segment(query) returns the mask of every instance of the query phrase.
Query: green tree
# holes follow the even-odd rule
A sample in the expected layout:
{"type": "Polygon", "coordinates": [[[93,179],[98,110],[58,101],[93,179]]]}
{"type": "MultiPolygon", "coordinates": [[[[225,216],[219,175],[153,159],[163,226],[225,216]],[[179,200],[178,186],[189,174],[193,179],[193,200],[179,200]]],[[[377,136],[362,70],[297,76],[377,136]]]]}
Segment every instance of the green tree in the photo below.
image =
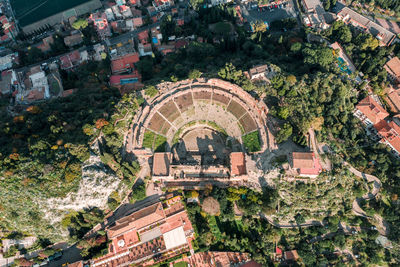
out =
{"type": "Polygon", "coordinates": [[[338,36],[339,40],[343,43],[350,43],[352,39],[352,34],[350,29],[349,26],[345,25],[341,27],[338,32],[338,36]]]}
{"type": "Polygon", "coordinates": [[[334,62],[335,58],[333,54],[332,49],[325,47],[312,48],[306,47],[308,48],[303,49],[304,61],[305,63],[313,65],[322,67],[324,69],[328,69],[329,66],[334,62]]]}
{"type": "Polygon", "coordinates": [[[76,20],[72,25],[73,28],[77,30],[84,29],[89,25],[88,20],[84,19],[81,18],[81,19],[76,20]]]}
{"type": "Polygon", "coordinates": [[[150,97],[154,97],[158,92],[158,91],[155,86],[149,85],[150,86],[146,86],[145,90],[144,88],[145,94],[146,95],[150,97]]]}
{"type": "Polygon", "coordinates": [[[202,74],[199,70],[195,69],[193,69],[193,70],[189,72],[188,78],[191,79],[196,79],[200,78],[202,74]]]}
{"type": "Polygon", "coordinates": [[[288,118],[289,114],[289,109],[286,107],[280,107],[279,109],[278,116],[282,119],[286,120],[288,118]]]}
{"type": "Polygon", "coordinates": [[[168,40],[168,37],[176,34],[176,22],[173,20],[171,15],[168,15],[164,16],[162,21],[161,22],[160,26],[161,32],[163,36],[163,41],[168,40]]]}
{"type": "Polygon", "coordinates": [[[133,187],[131,195],[131,199],[134,200],[141,200],[145,198],[146,196],[146,187],[144,182],[140,181],[138,181],[133,187]]]}
{"type": "Polygon", "coordinates": [[[276,139],[277,143],[281,143],[287,140],[292,134],[293,129],[290,123],[285,123],[282,128],[281,128],[277,134],[276,139]]]}
{"type": "Polygon", "coordinates": [[[291,46],[290,50],[295,53],[299,52],[301,50],[302,46],[303,45],[299,42],[295,42],[297,43],[293,43],[291,46]]]}

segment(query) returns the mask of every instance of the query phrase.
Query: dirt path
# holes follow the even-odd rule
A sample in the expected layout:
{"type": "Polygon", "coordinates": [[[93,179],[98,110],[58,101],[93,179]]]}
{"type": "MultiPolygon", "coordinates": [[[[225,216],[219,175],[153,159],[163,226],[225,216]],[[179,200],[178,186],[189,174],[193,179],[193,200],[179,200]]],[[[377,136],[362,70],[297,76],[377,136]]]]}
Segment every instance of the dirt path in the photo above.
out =
{"type": "MultiPolygon", "coordinates": [[[[347,162],[343,162],[343,165],[348,167],[350,172],[368,182],[373,182],[373,187],[372,191],[365,193],[361,198],[357,198],[353,201],[352,206],[352,210],[354,214],[367,218],[372,219],[377,223],[377,229],[381,235],[387,236],[389,230],[387,224],[380,215],[376,214],[372,217],[367,215],[367,214],[360,206],[360,202],[362,198],[367,201],[373,199],[378,195],[382,185],[381,181],[375,176],[361,172],[356,169],[347,162]]],[[[280,228],[293,228],[302,227],[319,226],[323,226],[322,221],[308,220],[301,224],[287,222],[285,221],[275,222],[271,216],[262,215],[273,225],[280,228]]],[[[316,154],[321,161],[321,165],[325,168],[329,167],[330,170],[331,164],[328,159],[322,159],[321,155],[325,153],[317,142],[315,136],[314,130],[310,129],[309,132],[310,142],[313,149],[316,154]]]]}
{"type": "Polygon", "coordinates": [[[382,235],[386,236],[389,230],[387,224],[380,215],[376,214],[372,217],[367,214],[360,206],[361,199],[363,199],[367,201],[373,199],[378,195],[382,185],[381,181],[375,176],[368,174],[363,173],[359,171],[346,162],[344,162],[344,165],[349,167],[350,172],[352,172],[355,176],[359,177],[368,182],[373,182],[373,187],[372,191],[366,193],[360,198],[356,198],[353,202],[352,207],[353,212],[357,215],[367,218],[373,218],[377,224],[378,230],[382,235]]]}
{"type": "Polygon", "coordinates": [[[332,169],[332,165],[330,161],[330,160],[325,157],[321,157],[324,153],[322,146],[318,145],[315,135],[315,133],[313,129],[311,127],[308,133],[309,133],[310,142],[314,152],[316,155],[320,160],[321,165],[323,168],[324,169],[329,171],[332,169]]]}

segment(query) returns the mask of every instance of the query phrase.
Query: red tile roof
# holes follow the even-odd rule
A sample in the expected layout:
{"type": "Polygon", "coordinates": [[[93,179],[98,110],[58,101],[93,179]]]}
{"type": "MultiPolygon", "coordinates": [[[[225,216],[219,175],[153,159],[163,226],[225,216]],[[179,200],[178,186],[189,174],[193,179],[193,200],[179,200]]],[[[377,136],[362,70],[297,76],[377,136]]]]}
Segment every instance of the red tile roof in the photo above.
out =
{"type": "Polygon", "coordinates": [[[168,0],[156,0],[152,1],[154,2],[156,6],[160,6],[165,4],[166,3],[170,1],[168,0]]]}
{"type": "Polygon", "coordinates": [[[178,49],[184,47],[186,47],[188,43],[186,40],[180,39],[182,40],[178,40],[175,44],[175,48],[178,49]]]}
{"type": "Polygon", "coordinates": [[[147,42],[149,37],[149,35],[148,30],[143,31],[138,33],[138,38],[143,44],[147,42]]]}
{"type": "Polygon", "coordinates": [[[134,26],[138,27],[143,25],[143,21],[142,17],[136,17],[138,18],[134,18],[132,19],[133,23],[134,26]]]}
{"type": "Polygon", "coordinates": [[[69,90],[64,90],[62,93],[62,97],[66,97],[72,95],[76,89],[67,89],[69,90]]]}
{"type": "Polygon", "coordinates": [[[391,106],[393,111],[396,112],[400,112],[400,90],[395,90],[388,94],[388,98],[392,105],[389,106],[391,106]]]}
{"type": "Polygon", "coordinates": [[[120,58],[111,61],[111,68],[113,73],[119,73],[127,71],[129,69],[134,69],[134,64],[138,62],[139,61],[139,57],[138,53],[130,53],[132,54],[128,54],[120,58]]]}
{"type": "Polygon", "coordinates": [[[232,152],[230,155],[231,173],[233,176],[237,176],[246,174],[246,170],[245,155],[243,152],[232,152]]]}
{"type": "Polygon", "coordinates": [[[61,57],[60,58],[61,64],[61,68],[64,69],[68,69],[73,67],[73,65],[68,55],[66,55],[61,57]]]}
{"type": "Polygon", "coordinates": [[[285,260],[290,260],[297,261],[299,258],[299,254],[298,256],[297,250],[293,250],[289,251],[285,251],[284,254],[285,260]]]}
{"type": "Polygon", "coordinates": [[[71,60],[74,64],[79,63],[80,59],[81,59],[80,54],[81,53],[77,50],[73,51],[73,52],[69,54],[69,56],[71,60]]]}
{"type": "Polygon", "coordinates": [[[398,57],[394,57],[388,61],[384,66],[387,71],[392,75],[396,77],[398,79],[400,79],[400,59],[398,57]]]}
{"type": "Polygon", "coordinates": [[[389,115],[383,107],[379,104],[370,96],[368,96],[359,102],[359,104],[355,107],[359,110],[374,124],[375,124],[387,117],[389,115]]]}
{"type": "Polygon", "coordinates": [[[374,125],[375,129],[377,130],[379,134],[382,138],[381,142],[386,143],[384,142],[388,142],[399,154],[400,152],[400,128],[397,124],[392,121],[388,123],[384,120],[383,120],[378,123],[374,125]]]}
{"type": "Polygon", "coordinates": [[[136,70],[134,73],[125,75],[112,75],[110,78],[110,84],[114,86],[119,85],[121,84],[121,80],[126,79],[137,78],[139,81],[140,77],[140,76],[138,72],[136,70]]]}
{"type": "Polygon", "coordinates": [[[169,168],[172,158],[172,154],[169,152],[158,152],[160,153],[155,153],[153,157],[153,175],[156,176],[165,176],[169,175],[169,168]]]}
{"type": "Polygon", "coordinates": [[[164,234],[172,230],[182,227],[185,233],[186,238],[192,237],[193,229],[187,213],[182,202],[178,198],[174,198],[173,201],[169,202],[168,208],[163,209],[163,204],[159,202],[143,208],[128,215],[116,221],[114,226],[108,228],[107,233],[108,237],[111,241],[108,254],[102,257],[94,259],[95,266],[118,266],[122,264],[131,263],[140,260],[157,253],[164,252],[167,248],[164,239],[164,234]]]}
{"type": "Polygon", "coordinates": [[[292,155],[292,167],[295,169],[299,169],[299,174],[302,175],[318,175],[322,170],[322,168],[319,162],[318,158],[316,158],[313,152],[293,152],[292,155]]]}
{"type": "Polygon", "coordinates": [[[250,261],[242,265],[239,266],[243,267],[262,267],[262,265],[254,261],[250,261]]]}
{"type": "Polygon", "coordinates": [[[67,265],[69,267],[83,267],[83,262],[81,261],[77,261],[79,262],[75,262],[67,265]]]}
{"type": "MultiPolygon", "coordinates": [[[[189,266],[202,267],[212,267],[219,266],[217,267],[241,266],[243,261],[247,261],[250,259],[249,254],[245,253],[237,252],[217,252],[210,251],[206,252],[199,252],[194,254],[186,258],[182,259],[191,265],[189,266]]],[[[257,264],[258,265],[243,265],[244,266],[261,266],[257,264]]]]}

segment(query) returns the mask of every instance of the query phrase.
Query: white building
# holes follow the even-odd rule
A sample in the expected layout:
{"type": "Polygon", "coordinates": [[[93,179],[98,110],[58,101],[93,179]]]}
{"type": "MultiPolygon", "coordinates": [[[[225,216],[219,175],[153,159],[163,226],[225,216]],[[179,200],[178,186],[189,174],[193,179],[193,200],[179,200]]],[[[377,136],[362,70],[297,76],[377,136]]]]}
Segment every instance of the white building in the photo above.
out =
{"type": "Polygon", "coordinates": [[[106,10],[105,8],[104,14],[105,12],[108,21],[114,21],[115,19],[114,13],[113,12],[111,8],[107,8],[106,10]]]}
{"type": "Polygon", "coordinates": [[[32,86],[31,90],[44,90],[44,97],[46,98],[50,98],[50,96],[48,80],[44,71],[43,71],[36,73],[29,76],[29,78],[32,84],[32,86]]]}
{"type": "Polygon", "coordinates": [[[325,21],[324,14],[326,13],[322,5],[320,0],[302,0],[301,2],[305,11],[306,17],[304,20],[305,24],[314,28],[318,28],[325,29],[328,27],[327,23],[325,21]]]}

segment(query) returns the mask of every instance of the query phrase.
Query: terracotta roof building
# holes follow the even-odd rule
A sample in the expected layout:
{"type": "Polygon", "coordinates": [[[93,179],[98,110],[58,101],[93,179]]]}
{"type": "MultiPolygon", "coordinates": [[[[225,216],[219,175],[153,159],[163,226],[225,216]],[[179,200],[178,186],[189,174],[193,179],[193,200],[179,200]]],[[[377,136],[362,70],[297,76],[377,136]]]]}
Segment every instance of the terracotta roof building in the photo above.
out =
{"type": "Polygon", "coordinates": [[[299,175],[301,176],[316,177],[322,170],[322,168],[320,164],[318,159],[313,152],[292,152],[292,154],[290,158],[291,162],[291,166],[292,168],[297,170],[299,175]]]}
{"type": "Polygon", "coordinates": [[[79,51],[77,50],[74,51],[61,57],[60,56],[61,65],[61,69],[65,69],[64,70],[72,68],[80,64],[81,59],[81,55],[79,51]]]}
{"type": "Polygon", "coordinates": [[[168,176],[169,174],[169,168],[172,161],[172,153],[168,152],[163,152],[159,153],[155,153],[153,159],[153,176],[168,176]]]}
{"type": "Polygon", "coordinates": [[[43,38],[42,42],[36,47],[39,49],[43,52],[47,52],[51,50],[51,46],[54,42],[54,40],[53,36],[49,36],[45,38],[43,38]]]}
{"type": "Polygon", "coordinates": [[[104,13],[97,12],[90,15],[89,20],[93,21],[99,36],[100,36],[101,39],[105,39],[107,37],[111,36],[111,31],[108,22],[106,14],[104,13]]]}
{"type": "Polygon", "coordinates": [[[388,103],[391,108],[392,111],[396,113],[400,113],[400,90],[394,90],[387,95],[388,103]]]}
{"type": "Polygon", "coordinates": [[[389,46],[393,42],[396,37],[396,35],[386,29],[378,24],[365,17],[351,9],[345,6],[337,15],[337,19],[342,21],[347,24],[350,24],[356,28],[360,29],[360,30],[368,32],[378,39],[382,45],[389,46]]]}
{"type": "Polygon", "coordinates": [[[388,122],[384,120],[383,120],[378,123],[374,125],[374,127],[377,131],[380,139],[380,143],[386,144],[387,145],[391,148],[393,153],[398,157],[399,157],[400,153],[400,128],[394,121],[388,122]]]}
{"type": "Polygon", "coordinates": [[[139,41],[143,44],[146,44],[147,43],[149,38],[149,34],[148,30],[144,30],[146,31],[142,31],[138,33],[138,37],[139,41]]]}
{"type": "Polygon", "coordinates": [[[298,256],[297,250],[293,250],[289,251],[285,251],[284,253],[284,257],[286,261],[297,261],[299,258],[299,254],[298,256]]]}
{"type": "Polygon", "coordinates": [[[181,260],[189,264],[189,266],[202,267],[213,267],[217,266],[219,267],[242,266],[262,266],[260,265],[246,265],[246,263],[252,264],[254,262],[250,261],[250,256],[248,253],[234,252],[216,252],[210,251],[206,252],[199,252],[181,260]]]}
{"type": "Polygon", "coordinates": [[[71,47],[81,44],[83,41],[82,37],[80,33],[79,33],[68,36],[64,38],[64,42],[66,46],[71,47]]]}
{"type": "Polygon", "coordinates": [[[133,83],[136,83],[140,81],[140,76],[136,70],[135,72],[131,74],[121,75],[112,75],[110,78],[110,85],[113,86],[117,87],[120,86],[133,83]]]}
{"type": "Polygon", "coordinates": [[[396,34],[400,34],[400,28],[399,24],[395,21],[392,21],[381,18],[376,18],[376,19],[378,23],[379,24],[386,29],[396,34]]]}
{"type": "Polygon", "coordinates": [[[389,79],[395,83],[398,84],[400,83],[400,60],[398,57],[394,57],[388,61],[384,66],[388,74],[389,79]]]}
{"type": "Polygon", "coordinates": [[[139,56],[137,52],[133,53],[127,54],[121,57],[113,59],[111,62],[111,67],[113,75],[114,74],[118,74],[126,72],[130,70],[133,70],[135,66],[133,65],[139,61],[139,56]]]}
{"type": "Polygon", "coordinates": [[[75,262],[67,265],[69,267],[83,267],[84,266],[82,261],[77,261],[79,262],[75,262]]]}
{"type": "Polygon", "coordinates": [[[4,35],[0,36],[0,42],[5,42],[9,41],[13,39],[17,36],[18,32],[17,27],[16,27],[14,22],[13,21],[9,21],[7,17],[4,15],[0,17],[0,22],[2,26],[3,24],[3,34],[4,35]]]}
{"type": "Polygon", "coordinates": [[[269,69],[268,65],[259,65],[250,69],[247,74],[248,78],[252,80],[255,79],[266,79],[267,77],[268,72],[269,74],[269,69]]]}
{"type": "Polygon", "coordinates": [[[307,26],[310,26],[314,28],[320,28],[324,29],[328,26],[325,21],[324,17],[325,11],[321,3],[321,1],[317,0],[302,0],[301,2],[305,11],[308,21],[307,26]]]}
{"type": "Polygon", "coordinates": [[[174,2],[171,0],[153,0],[153,5],[157,12],[159,12],[168,8],[173,5],[174,5],[174,2]]]}
{"type": "Polygon", "coordinates": [[[359,102],[354,113],[354,115],[362,121],[365,125],[370,126],[371,126],[386,118],[389,115],[383,107],[374,100],[372,96],[368,96],[359,102]]]}
{"type": "Polygon", "coordinates": [[[231,174],[232,176],[236,176],[245,175],[246,173],[246,172],[245,153],[241,152],[232,152],[230,155],[231,174]]]}
{"type": "Polygon", "coordinates": [[[120,266],[135,265],[146,260],[150,260],[155,263],[161,261],[188,251],[193,237],[193,228],[187,214],[181,201],[176,201],[170,202],[166,201],[165,203],[158,202],[149,205],[139,210],[132,212],[118,220],[112,226],[107,228],[107,235],[111,242],[108,249],[108,254],[102,257],[92,260],[91,266],[120,266]]]}

